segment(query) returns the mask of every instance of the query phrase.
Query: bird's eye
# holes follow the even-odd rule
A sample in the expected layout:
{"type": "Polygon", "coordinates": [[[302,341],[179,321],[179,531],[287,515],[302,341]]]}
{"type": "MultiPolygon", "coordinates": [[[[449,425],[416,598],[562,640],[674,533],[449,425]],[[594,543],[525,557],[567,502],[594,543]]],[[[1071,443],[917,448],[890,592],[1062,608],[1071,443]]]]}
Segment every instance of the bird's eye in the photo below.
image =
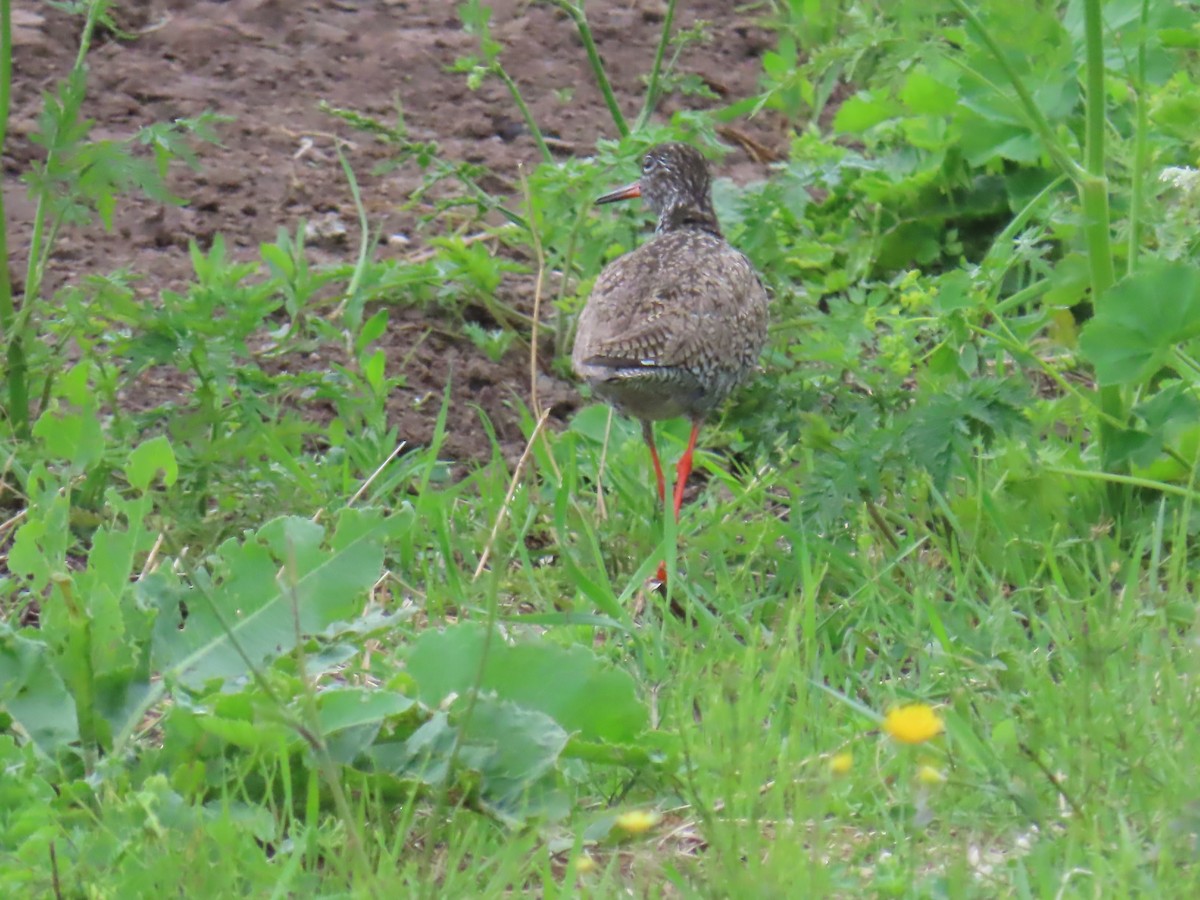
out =
{"type": "Polygon", "coordinates": [[[644,174],[648,174],[654,171],[658,165],[657,159],[651,156],[647,156],[643,162],[642,170],[644,174]]]}

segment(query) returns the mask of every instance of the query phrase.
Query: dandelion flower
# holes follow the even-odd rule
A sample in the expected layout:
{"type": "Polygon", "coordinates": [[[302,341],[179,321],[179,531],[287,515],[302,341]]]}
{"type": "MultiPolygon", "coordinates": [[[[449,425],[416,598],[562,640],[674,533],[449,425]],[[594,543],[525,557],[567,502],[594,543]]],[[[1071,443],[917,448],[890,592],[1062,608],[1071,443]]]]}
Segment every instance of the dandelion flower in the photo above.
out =
{"type": "Polygon", "coordinates": [[[640,810],[634,810],[617,815],[615,822],[616,828],[632,836],[642,835],[657,825],[661,817],[656,813],[640,810]]]}
{"type": "Polygon", "coordinates": [[[840,752],[831,757],[829,761],[829,769],[830,773],[836,776],[843,776],[847,774],[851,771],[853,764],[853,757],[851,753],[847,752],[840,752]]]}
{"type": "Polygon", "coordinates": [[[894,739],[904,744],[917,744],[925,742],[941,734],[944,729],[944,724],[932,707],[924,704],[912,704],[895,708],[888,712],[883,724],[883,730],[894,739]]]}

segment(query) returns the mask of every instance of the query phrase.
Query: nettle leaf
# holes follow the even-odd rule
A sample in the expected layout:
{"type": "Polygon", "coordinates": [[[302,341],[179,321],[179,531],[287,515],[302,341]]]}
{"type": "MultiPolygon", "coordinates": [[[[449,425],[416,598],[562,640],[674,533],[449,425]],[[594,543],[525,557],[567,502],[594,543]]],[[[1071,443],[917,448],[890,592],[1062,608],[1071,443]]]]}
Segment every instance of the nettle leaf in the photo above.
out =
{"type": "Polygon", "coordinates": [[[417,639],[407,659],[407,669],[417,682],[420,700],[435,709],[450,694],[464,695],[478,683],[481,692],[494,692],[497,697],[546,714],[568,731],[589,740],[622,743],[632,742],[647,726],[649,716],[637,697],[635,681],[627,672],[614,668],[583,646],[562,647],[548,642],[507,643],[499,634],[493,635],[484,660],[486,632],[480,624],[468,623],[436,632],[426,632],[417,639]],[[481,660],[485,662],[481,681],[478,676],[481,660]]]}
{"type": "Polygon", "coordinates": [[[969,453],[978,442],[988,448],[997,437],[1027,430],[1028,422],[1025,413],[1028,403],[1028,394],[1023,386],[1013,381],[974,380],[954,385],[911,409],[905,437],[912,459],[928,471],[938,486],[944,485],[949,478],[955,458],[969,453]]]}
{"type": "Polygon", "coordinates": [[[1103,386],[1141,383],[1170,362],[1171,353],[1177,344],[1200,336],[1200,268],[1190,264],[1157,262],[1149,264],[1116,284],[1097,306],[1096,315],[1083,329],[1080,336],[1080,347],[1085,357],[1093,364],[1099,384],[1103,386]]]}
{"type": "Polygon", "coordinates": [[[383,516],[379,511],[342,510],[334,534],[326,538],[325,529],[308,520],[291,517],[276,519],[243,543],[228,541],[220,547],[213,573],[198,572],[191,587],[173,590],[160,580],[144,579],[147,591],[155,594],[160,608],[154,640],[154,668],[172,675],[184,686],[198,690],[210,681],[244,677],[252,666],[264,665],[293,650],[301,636],[320,634],[339,622],[350,620],[363,611],[367,593],[382,569],[384,540],[410,524],[411,515],[383,516]]]}

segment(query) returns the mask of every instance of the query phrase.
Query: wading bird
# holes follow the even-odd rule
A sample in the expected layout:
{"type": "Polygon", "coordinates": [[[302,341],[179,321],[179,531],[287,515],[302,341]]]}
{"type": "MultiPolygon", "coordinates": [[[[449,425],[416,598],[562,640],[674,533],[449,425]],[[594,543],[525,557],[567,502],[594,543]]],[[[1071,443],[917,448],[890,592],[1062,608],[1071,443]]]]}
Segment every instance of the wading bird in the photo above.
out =
{"type": "MultiPolygon", "coordinates": [[[[749,260],[723,238],[711,200],[711,177],[703,155],[688,144],[668,143],[652,147],[645,155],[640,180],[598,198],[596,204],[641,197],[658,219],[653,238],[610,264],[601,273],[580,316],[573,352],[573,367],[597,395],[623,413],[639,419],[653,464],[659,501],[666,504],[665,478],[654,439],[653,421],[688,416],[692,424],[687,449],[679,461],[673,495],[673,514],[678,518],[699,432],[706,417],[740,384],[752,376],[767,335],[768,296],[749,260]]],[[[665,567],[660,565],[657,578],[665,581],[665,567]]]]}

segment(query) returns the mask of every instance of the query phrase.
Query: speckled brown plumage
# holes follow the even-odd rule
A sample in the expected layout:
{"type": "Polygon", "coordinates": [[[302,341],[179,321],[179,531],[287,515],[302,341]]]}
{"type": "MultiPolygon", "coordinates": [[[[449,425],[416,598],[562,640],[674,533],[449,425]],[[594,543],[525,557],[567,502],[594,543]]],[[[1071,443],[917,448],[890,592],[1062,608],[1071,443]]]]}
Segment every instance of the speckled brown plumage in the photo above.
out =
{"type": "Polygon", "coordinates": [[[708,167],[699,152],[686,144],[664,144],[647,153],[639,190],[659,219],[654,238],[612,263],[601,273],[579,321],[573,356],[575,369],[600,397],[640,420],[659,420],[685,415],[693,419],[705,417],[754,371],[767,334],[767,295],[749,261],[722,238],[711,203],[708,167]]]}
{"type": "Polygon", "coordinates": [[[677,516],[696,436],[702,420],[753,373],[767,336],[768,296],[748,259],[723,239],[711,200],[711,179],[703,155],[684,143],[657,145],[646,154],[640,181],[600,198],[597,203],[642,196],[657,218],[656,234],[642,246],[614,261],[602,272],[580,317],[572,358],[576,370],[597,395],[625,413],[640,419],[655,465],[660,498],[665,492],[650,421],[687,416],[694,422],[690,446],[680,464],[674,506],[677,516]]]}

